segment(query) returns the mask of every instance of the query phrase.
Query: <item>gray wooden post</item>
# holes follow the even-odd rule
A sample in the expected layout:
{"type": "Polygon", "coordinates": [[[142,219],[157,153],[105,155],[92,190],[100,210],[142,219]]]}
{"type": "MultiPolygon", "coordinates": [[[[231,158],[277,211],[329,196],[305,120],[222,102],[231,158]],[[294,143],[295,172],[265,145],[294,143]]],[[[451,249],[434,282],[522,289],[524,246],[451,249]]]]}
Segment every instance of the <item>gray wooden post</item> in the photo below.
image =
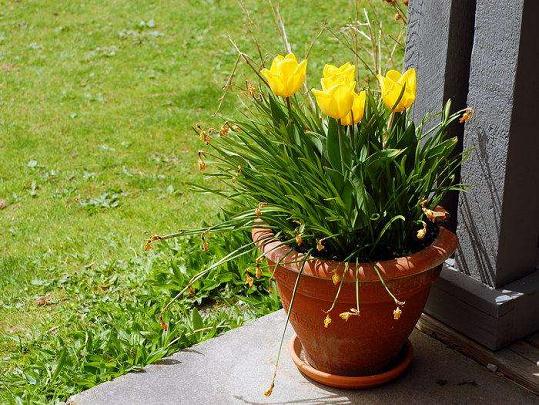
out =
{"type": "Polygon", "coordinates": [[[463,127],[452,127],[453,135],[458,135],[464,147],[474,148],[470,159],[463,164],[460,175],[463,182],[471,187],[468,193],[450,196],[446,202],[460,241],[460,247],[455,259],[447,262],[431,293],[426,312],[469,337],[495,350],[516,339],[539,329],[539,272],[537,268],[539,233],[539,112],[536,93],[539,89],[539,79],[535,73],[539,60],[539,2],[532,0],[497,1],[493,0],[411,0],[409,8],[409,26],[405,64],[418,69],[418,95],[414,112],[416,119],[428,111],[439,110],[446,99],[451,98],[456,108],[471,106],[475,111],[475,117],[463,127]]]}

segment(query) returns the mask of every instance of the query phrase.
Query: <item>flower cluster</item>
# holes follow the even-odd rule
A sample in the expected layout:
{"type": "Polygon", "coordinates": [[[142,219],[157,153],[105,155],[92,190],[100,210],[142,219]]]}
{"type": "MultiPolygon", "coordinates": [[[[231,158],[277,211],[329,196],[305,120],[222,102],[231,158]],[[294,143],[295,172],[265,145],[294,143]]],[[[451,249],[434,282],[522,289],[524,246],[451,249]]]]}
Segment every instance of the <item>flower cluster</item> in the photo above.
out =
{"type": "MultiPolygon", "coordinates": [[[[366,90],[356,91],[356,67],[348,62],[339,67],[328,64],[324,66],[321,82],[321,89],[312,89],[320,110],[326,115],[340,121],[341,125],[350,126],[358,123],[364,118],[366,99],[366,90]]],[[[275,95],[286,98],[290,97],[300,90],[306,80],[307,59],[299,63],[295,55],[291,53],[285,56],[279,55],[274,58],[270,69],[264,69],[260,72],[275,95]]],[[[414,68],[410,68],[402,74],[395,70],[389,70],[385,76],[378,75],[382,102],[393,112],[402,112],[412,106],[416,96],[416,72],[414,68]]]]}

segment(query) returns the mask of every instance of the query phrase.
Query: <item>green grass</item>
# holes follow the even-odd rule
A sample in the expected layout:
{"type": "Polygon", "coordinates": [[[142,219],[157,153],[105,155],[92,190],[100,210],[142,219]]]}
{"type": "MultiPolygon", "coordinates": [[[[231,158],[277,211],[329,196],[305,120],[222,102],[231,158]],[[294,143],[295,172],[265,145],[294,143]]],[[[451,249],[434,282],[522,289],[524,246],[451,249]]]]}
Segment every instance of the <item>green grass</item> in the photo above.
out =
{"type": "MultiPolygon", "coordinates": [[[[215,115],[223,87],[237,57],[227,38],[228,33],[247,53],[256,53],[237,1],[117,1],[48,1],[0,2],[0,196],[8,205],[0,211],[0,372],[0,402],[65,400],[68,395],[133,369],[276,308],[275,296],[263,293],[271,286],[266,279],[258,280],[252,290],[242,282],[247,261],[236,264],[219,274],[230,274],[198,289],[197,297],[179,300],[169,313],[172,329],[164,333],[155,316],[192,274],[235,245],[225,237],[210,241],[210,253],[202,254],[197,239],[147,253],[141,249],[148,235],[194,226],[213,219],[221,202],[189,191],[185,181],[201,181],[196,168],[196,151],[204,146],[190,129],[195,121],[218,127],[224,121],[215,115]],[[251,300],[239,298],[250,291],[251,300]]],[[[283,2],[282,11],[293,48],[302,56],[324,20],[332,27],[344,25],[343,14],[352,18],[352,2],[283,2]]],[[[267,61],[282,48],[267,3],[250,0],[245,2],[257,24],[256,35],[267,61]]],[[[329,35],[323,35],[311,53],[309,67],[315,77],[325,62],[341,63],[353,57],[329,35]]],[[[368,6],[395,36],[398,28],[392,20],[393,11],[381,2],[373,1],[378,7],[368,6]]],[[[239,104],[233,95],[225,97],[221,114],[234,114],[239,104]]],[[[245,74],[253,75],[242,66],[234,85],[243,87],[245,74]]]]}

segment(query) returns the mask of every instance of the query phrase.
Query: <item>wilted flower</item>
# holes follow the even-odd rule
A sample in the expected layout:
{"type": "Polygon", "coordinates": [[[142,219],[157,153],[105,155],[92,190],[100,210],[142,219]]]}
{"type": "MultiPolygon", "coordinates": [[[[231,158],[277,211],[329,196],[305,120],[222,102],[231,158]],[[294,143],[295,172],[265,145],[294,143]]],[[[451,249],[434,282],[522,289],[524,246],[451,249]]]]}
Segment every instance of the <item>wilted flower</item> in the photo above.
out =
{"type": "Polygon", "coordinates": [[[330,325],[332,321],[332,320],[328,313],[324,319],[324,326],[326,329],[330,325]]]}
{"type": "Polygon", "coordinates": [[[448,213],[445,211],[440,209],[436,210],[432,210],[425,207],[422,208],[422,209],[424,213],[428,220],[434,223],[434,222],[443,221],[447,219],[448,213]]]}
{"type": "Polygon", "coordinates": [[[219,135],[222,137],[227,136],[230,130],[230,126],[228,122],[225,122],[221,128],[219,132],[219,135]]]}
{"type": "Polygon", "coordinates": [[[353,313],[349,312],[342,312],[344,313],[340,313],[339,315],[342,319],[346,321],[348,320],[350,316],[354,315],[353,313]]]}
{"type": "Polygon", "coordinates": [[[400,307],[397,307],[393,312],[393,314],[394,320],[398,320],[400,317],[402,313],[402,309],[401,311],[400,307]]]}
{"type": "Polygon", "coordinates": [[[198,154],[198,165],[199,171],[203,172],[204,171],[206,170],[207,166],[204,160],[205,155],[203,151],[199,151],[198,154]]]}
{"type": "Polygon", "coordinates": [[[459,123],[462,123],[460,124],[467,122],[471,119],[472,119],[474,114],[474,110],[470,107],[467,107],[462,115],[459,119],[459,123]]]}
{"type": "Polygon", "coordinates": [[[204,239],[202,240],[202,244],[201,246],[203,251],[206,252],[209,250],[209,245],[206,239],[204,239]]]}
{"type": "Polygon", "coordinates": [[[157,241],[162,240],[162,237],[158,235],[152,235],[147,241],[144,246],[144,250],[147,251],[152,250],[153,248],[153,242],[157,241]]]}
{"type": "Polygon", "coordinates": [[[271,396],[274,386],[274,383],[272,383],[268,389],[264,392],[264,396],[268,397],[271,396]]]}
{"type": "Polygon", "coordinates": [[[422,228],[417,231],[417,235],[416,235],[418,240],[422,240],[425,238],[427,230],[427,224],[423,221],[421,221],[422,225],[422,228]]]}
{"type": "Polygon", "coordinates": [[[266,80],[271,89],[275,95],[283,97],[290,97],[299,90],[305,81],[307,64],[307,60],[304,60],[299,64],[295,55],[291,53],[284,57],[281,55],[276,56],[273,61],[270,69],[262,69],[260,73],[266,80]]]}
{"type": "Polygon", "coordinates": [[[249,285],[249,287],[253,287],[254,283],[254,279],[247,273],[245,275],[245,284],[249,285]]]}

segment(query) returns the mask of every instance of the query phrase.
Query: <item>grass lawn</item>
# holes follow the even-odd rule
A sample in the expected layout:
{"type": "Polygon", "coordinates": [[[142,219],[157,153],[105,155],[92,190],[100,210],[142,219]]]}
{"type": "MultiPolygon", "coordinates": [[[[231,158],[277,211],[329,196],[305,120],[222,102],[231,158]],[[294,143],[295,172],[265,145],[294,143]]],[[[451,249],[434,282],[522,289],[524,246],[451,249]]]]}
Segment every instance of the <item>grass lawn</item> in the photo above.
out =
{"type": "MultiPolygon", "coordinates": [[[[244,283],[245,270],[252,264],[248,258],[230,265],[196,286],[196,292],[176,302],[168,315],[169,331],[164,331],[157,320],[157,313],[185,284],[192,275],[234,247],[235,240],[226,236],[210,241],[210,252],[201,252],[199,240],[179,241],[145,253],[141,247],[151,233],[163,233],[212,221],[221,202],[189,191],[185,181],[202,181],[196,167],[196,151],[204,146],[190,128],[197,122],[219,127],[224,119],[213,115],[218,107],[222,87],[233,68],[237,55],[226,37],[228,33],[244,51],[255,54],[244,15],[236,1],[67,1],[2,2],[0,13],[0,282],[0,403],[65,400],[71,394],[154,361],[171,352],[210,337],[278,307],[278,301],[266,276],[250,287],[244,283]]],[[[324,21],[337,28],[353,19],[353,1],[316,1],[305,2],[285,1],[281,8],[293,49],[302,56],[324,21]]],[[[244,3],[256,21],[256,35],[267,62],[282,48],[268,3],[251,0],[244,3]]],[[[311,52],[309,68],[315,77],[326,62],[341,63],[354,58],[330,35],[323,34],[311,52]]],[[[361,2],[383,21],[385,29],[396,37],[400,24],[393,21],[394,10],[381,1],[361,2]]],[[[221,114],[232,115],[239,105],[234,95],[224,98],[221,114]]],[[[243,74],[251,74],[241,66],[235,84],[244,86],[243,74]]]]}

